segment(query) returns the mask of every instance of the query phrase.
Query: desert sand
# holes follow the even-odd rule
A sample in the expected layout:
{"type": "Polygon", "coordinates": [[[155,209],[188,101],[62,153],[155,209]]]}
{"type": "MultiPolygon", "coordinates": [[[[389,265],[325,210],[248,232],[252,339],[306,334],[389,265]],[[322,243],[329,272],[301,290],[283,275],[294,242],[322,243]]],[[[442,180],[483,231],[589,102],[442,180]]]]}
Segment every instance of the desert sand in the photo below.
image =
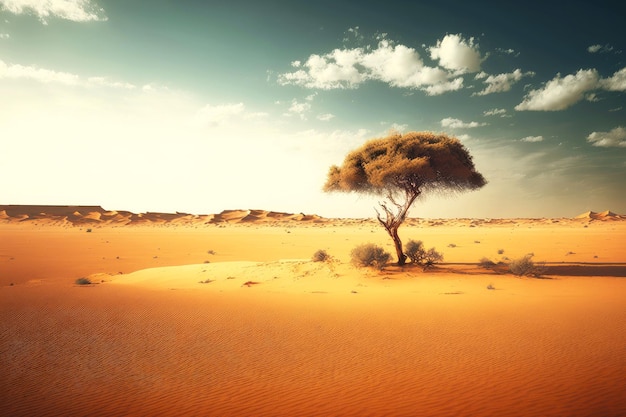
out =
{"type": "Polygon", "coordinates": [[[96,415],[325,416],[626,416],[626,218],[610,211],[585,213],[578,217],[557,219],[410,219],[399,230],[404,240],[418,239],[444,253],[444,262],[431,269],[389,266],[382,271],[351,266],[349,253],[354,246],[371,241],[393,252],[390,239],[375,221],[363,219],[325,219],[315,215],[279,213],[260,210],[231,210],[213,215],[112,212],[97,206],[53,207],[0,206],[0,416],[96,415]],[[513,276],[503,266],[490,270],[477,265],[482,256],[503,264],[532,252],[535,261],[546,262],[541,278],[513,276]],[[310,257],[321,248],[334,257],[331,262],[313,262],[310,257]],[[75,285],[80,277],[91,279],[92,285],[75,285]]]}

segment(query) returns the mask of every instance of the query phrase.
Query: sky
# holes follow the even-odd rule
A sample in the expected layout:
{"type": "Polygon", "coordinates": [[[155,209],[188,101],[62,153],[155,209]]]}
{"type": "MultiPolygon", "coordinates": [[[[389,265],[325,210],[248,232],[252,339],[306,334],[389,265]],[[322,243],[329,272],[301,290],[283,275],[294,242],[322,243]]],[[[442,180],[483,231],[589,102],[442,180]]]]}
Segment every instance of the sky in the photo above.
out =
{"type": "Polygon", "coordinates": [[[626,213],[626,15],[619,2],[599,1],[510,2],[449,0],[433,1],[310,1],[206,0],[0,0],[0,204],[102,205],[105,209],[209,214],[228,209],[259,209],[337,217],[373,217],[377,197],[322,192],[328,169],[366,141],[393,132],[432,131],[460,138],[489,184],[479,190],[455,196],[426,195],[414,204],[411,217],[571,217],[590,210],[626,213]]]}

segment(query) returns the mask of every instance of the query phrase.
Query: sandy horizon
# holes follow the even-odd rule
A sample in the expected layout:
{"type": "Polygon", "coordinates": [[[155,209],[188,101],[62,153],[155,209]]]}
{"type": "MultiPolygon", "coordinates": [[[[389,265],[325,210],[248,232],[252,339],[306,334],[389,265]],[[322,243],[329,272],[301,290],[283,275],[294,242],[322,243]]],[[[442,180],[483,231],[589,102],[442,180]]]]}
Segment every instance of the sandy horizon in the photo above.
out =
{"type": "Polygon", "coordinates": [[[626,368],[626,258],[623,246],[626,223],[620,215],[606,211],[569,219],[411,219],[399,229],[403,240],[418,239],[444,253],[444,262],[428,272],[411,265],[402,268],[391,265],[381,271],[351,266],[349,252],[356,244],[373,242],[393,253],[390,239],[375,221],[363,219],[332,219],[259,210],[231,210],[209,218],[181,213],[133,215],[129,212],[89,210],[40,215],[41,206],[24,215],[1,206],[0,217],[0,290],[1,356],[0,397],[4,415],[133,415],[306,416],[310,415],[539,416],[625,416],[626,368]],[[513,275],[477,265],[482,256],[503,264],[530,253],[547,268],[541,279],[513,275]],[[335,258],[332,262],[312,262],[311,255],[322,248],[335,258]],[[75,285],[80,277],[90,278],[92,285],[75,285]]]}

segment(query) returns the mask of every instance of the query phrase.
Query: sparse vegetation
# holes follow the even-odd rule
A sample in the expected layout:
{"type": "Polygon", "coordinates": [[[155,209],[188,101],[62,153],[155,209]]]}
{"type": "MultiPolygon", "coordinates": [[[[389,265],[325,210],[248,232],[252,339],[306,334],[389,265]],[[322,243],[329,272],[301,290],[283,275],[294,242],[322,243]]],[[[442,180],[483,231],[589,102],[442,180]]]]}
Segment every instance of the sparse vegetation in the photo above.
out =
{"type": "Polygon", "coordinates": [[[76,279],[75,284],[78,285],[91,285],[92,283],[92,281],[88,278],[83,277],[76,279]]]}
{"type": "Polygon", "coordinates": [[[455,248],[457,245],[454,243],[450,243],[448,246],[448,247],[453,248],[455,248]]]}
{"type": "Polygon", "coordinates": [[[331,257],[325,250],[321,249],[315,252],[312,257],[312,261],[315,262],[325,262],[331,260],[331,257]]]}
{"type": "Polygon", "coordinates": [[[485,257],[482,257],[479,262],[479,266],[486,269],[490,269],[496,266],[496,263],[485,257]]]}
{"type": "Polygon", "coordinates": [[[531,276],[538,277],[542,275],[545,271],[545,266],[542,264],[536,264],[532,259],[535,254],[531,253],[520,258],[516,259],[510,261],[509,266],[509,271],[515,275],[520,276],[531,276]]]}
{"type": "Polygon", "coordinates": [[[405,245],[405,253],[412,263],[420,264],[424,261],[425,251],[422,240],[414,241],[416,240],[409,240],[405,245]]]}
{"type": "Polygon", "coordinates": [[[491,283],[486,287],[489,290],[495,290],[495,286],[491,283]]]}
{"type": "Polygon", "coordinates": [[[405,246],[405,254],[411,261],[413,263],[427,267],[433,266],[434,264],[443,260],[443,255],[437,251],[434,247],[427,250],[425,249],[422,241],[409,240],[405,246]]]}
{"type": "Polygon", "coordinates": [[[504,254],[504,249],[498,249],[497,253],[501,255],[504,254]]]}
{"type": "Polygon", "coordinates": [[[425,261],[423,265],[425,269],[433,266],[437,263],[441,262],[443,259],[443,254],[436,251],[434,247],[427,250],[425,257],[425,261]]]}
{"type": "Polygon", "coordinates": [[[351,251],[351,259],[353,264],[359,267],[374,267],[380,270],[384,269],[392,256],[381,247],[374,244],[369,243],[367,244],[363,244],[356,247],[351,251]]]}

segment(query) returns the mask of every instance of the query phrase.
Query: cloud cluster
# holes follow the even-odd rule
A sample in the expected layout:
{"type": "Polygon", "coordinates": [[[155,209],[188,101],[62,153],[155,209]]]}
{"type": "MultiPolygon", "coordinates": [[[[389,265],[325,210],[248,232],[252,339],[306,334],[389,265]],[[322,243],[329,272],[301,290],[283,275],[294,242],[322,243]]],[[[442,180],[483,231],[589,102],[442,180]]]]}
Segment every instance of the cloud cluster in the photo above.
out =
{"type": "Polygon", "coordinates": [[[601,147],[626,147],[626,128],[619,126],[615,128],[608,132],[593,132],[587,136],[587,141],[594,146],[601,147]]]}
{"type": "Polygon", "coordinates": [[[452,35],[447,35],[434,46],[429,48],[430,55],[433,60],[439,60],[439,64],[443,67],[461,74],[466,73],[471,73],[479,71],[481,63],[485,58],[482,58],[478,49],[478,44],[475,45],[474,38],[466,40],[456,33],[452,35]]]}
{"type": "Polygon", "coordinates": [[[442,127],[447,128],[455,129],[466,128],[474,128],[487,125],[487,123],[481,123],[473,121],[471,122],[463,122],[462,120],[450,117],[441,120],[440,122],[442,127]]]}
{"type": "Polygon", "coordinates": [[[543,136],[539,135],[541,136],[528,136],[521,139],[520,140],[520,141],[530,143],[534,143],[541,142],[544,140],[543,136]]]}
{"type": "Polygon", "coordinates": [[[506,117],[507,110],[506,109],[498,108],[494,108],[483,112],[483,115],[486,116],[494,116],[498,115],[501,117],[506,117]]]}
{"type": "Polygon", "coordinates": [[[104,10],[90,0],[0,0],[0,9],[15,14],[23,14],[27,13],[36,15],[43,24],[47,24],[47,19],[51,17],[57,17],[63,19],[77,22],[96,21],[106,21],[107,19],[104,10]]]}
{"type": "Polygon", "coordinates": [[[613,51],[614,47],[608,44],[605,45],[595,44],[588,47],[587,50],[590,53],[605,53],[613,51]]]}
{"type": "Polygon", "coordinates": [[[510,90],[512,86],[526,76],[535,76],[534,72],[530,71],[523,73],[519,68],[510,73],[504,73],[496,75],[489,75],[484,72],[477,74],[475,78],[478,79],[484,79],[484,83],[488,85],[482,91],[472,94],[475,95],[482,96],[494,93],[506,92],[510,90]]]}
{"type": "Polygon", "coordinates": [[[281,85],[295,85],[326,90],[355,88],[367,81],[372,80],[383,82],[393,87],[424,90],[428,95],[437,95],[463,88],[463,79],[460,74],[479,71],[482,60],[478,47],[472,38],[466,40],[459,35],[447,35],[429,50],[431,58],[439,62],[438,66],[427,66],[416,49],[381,38],[376,47],[336,49],[323,55],[313,54],[304,62],[298,61],[291,62],[296,71],[279,74],[278,81],[281,85]]]}
{"type": "Polygon", "coordinates": [[[84,78],[72,73],[51,70],[40,68],[33,66],[28,66],[6,63],[0,59],[0,79],[19,79],[30,80],[46,84],[53,83],[69,86],[86,87],[107,87],[129,89],[135,89],[134,85],[129,83],[112,81],[104,77],[92,77],[84,78]]]}
{"type": "Polygon", "coordinates": [[[559,74],[554,78],[546,83],[542,88],[529,91],[524,98],[522,102],[514,108],[519,111],[529,110],[542,111],[554,111],[563,110],[571,106],[585,98],[589,98],[593,101],[595,97],[594,91],[598,90],[615,91],[626,91],[626,67],[618,71],[608,78],[601,78],[596,69],[579,70],[576,74],[570,74],[564,77],[559,74]]]}

